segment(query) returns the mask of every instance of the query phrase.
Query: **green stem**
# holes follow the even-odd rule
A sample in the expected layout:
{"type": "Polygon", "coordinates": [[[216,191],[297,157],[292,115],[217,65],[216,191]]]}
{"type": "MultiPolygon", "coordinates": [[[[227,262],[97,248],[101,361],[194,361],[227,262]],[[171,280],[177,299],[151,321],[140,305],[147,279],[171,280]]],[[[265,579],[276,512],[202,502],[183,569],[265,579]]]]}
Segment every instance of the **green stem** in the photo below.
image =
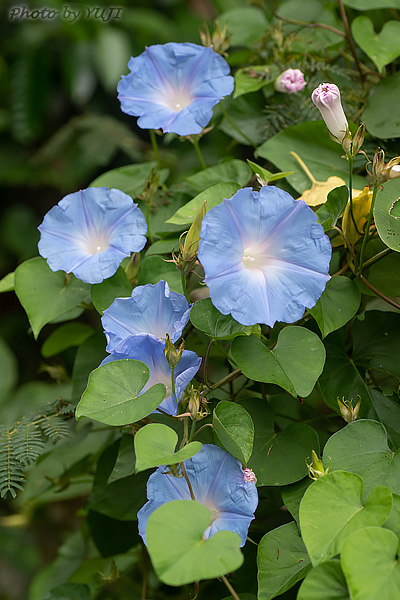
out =
{"type": "Polygon", "coordinates": [[[210,423],[207,423],[202,426],[196,431],[192,434],[190,439],[192,440],[194,437],[204,429],[207,427],[212,427],[214,426],[210,423]]]}
{"type": "Polygon", "coordinates": [[[240,369],[236,369],[236,370],[232,372],[214,384],[207,390],[201,393],[204,397],[205,396],[212,391],[221,386],[224,385],[237,377],[242,373],[240,369]]]}
{"type": "Polygon", "coordinates": [[[399,304],[391,298],[387,296],[381,292],[376,288],[367,280],[365,278],[362,274],[358,272],[357,276],[365,285],[379,297],[392,306],[398,310],[400,310],[400,304],[399,304]]]}
{"type": "Polygon", "coordinates": [[[152,128],[148,131],[150,132],[150,136],[151,142],[155,156],[157,162],[157,166],[159,170],[161,167],[161,160],[155,132],[152,128]]]}
{"type": "Polygon", "coordinates": [[[254,148],[257,148],[257,145],[239,128],[233,121],[226,110],[222,102],[219,105],[223,114],[225,118],[236,131],[246,139],[249,144],[254,148]]]}
{"type": "Polygon", "coordinates": [[[150,228],[150,203],[148,200],[147,205],[146,215],[147,231],[147,236],[151,244],[153,243],[154,239],[151,233],[150,228]]]}
{"type": "Polygon", "coordinates": [[[203,170],[207,168],[201,152],[198,139],[194,139],[192,142],[200,162],[201,166],[203,170]]]}
{"type": "Polygon", "coordinates": [[[360,253],[359,266],[359,273],[361,274],[363,267],[363,259],[365,247],[368,239],[370,226],[372,220],[375,201],[378,189],[379,189],[379,185],[376,181],[374,184],[371,205],[365,230],[362,244],[360,253]]]}
{"type": "Polygon", "coordinates": [[[172,393],[176,403],[178,410],[178,402],[175,387],[175,379],[174,375],[175,367],[171,367],[171,375],[172,389],[172,393]]]}
{"type": "Polygon", "coordinates": [[[358,230],[356,222],[354,218],[353,209],[353,158],[349,155],[347,155],[348,164],[349,168],[349,192],[350,212],[351,218],[356,231],[359,235],[363,234],[358,230]]]}
{"type": "Polygon", "coordinates": [[[180,464],[183,475],[185,478],[188,485],[191,497],[191,499],[195,501],[195,498],[192,486],[186,471],[186,469],[183,461],[178,464],[180,464]]]}
{"type": "Polygon", "coordinates": [[[183,292],[185,297],[189,304],[191,303],[191,301],[187,291],[186,276],[186,275],[183,269],[182,268],[181,275],[181,280],[183,292]]]}
{"type": "Polygon", "coordinates": [[[232,586],[224,575],[222,575],[222,580],[229,591],[231,595],[234,600],[241,600],[232,586]]]}
{"type": "Polygon", "coordinates": [[[390,248],[386,248],[363,263],[363,268],[366,269],[368,268],[394,251],[390,248]]]}

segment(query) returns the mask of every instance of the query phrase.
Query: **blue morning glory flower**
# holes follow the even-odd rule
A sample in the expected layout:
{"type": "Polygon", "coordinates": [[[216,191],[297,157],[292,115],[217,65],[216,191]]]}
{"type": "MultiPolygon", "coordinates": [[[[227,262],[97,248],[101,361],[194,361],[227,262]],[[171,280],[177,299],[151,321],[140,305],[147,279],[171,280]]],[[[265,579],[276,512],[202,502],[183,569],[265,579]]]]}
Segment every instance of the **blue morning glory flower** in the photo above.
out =
{"type": "MultiPolygon", "coordinates": [[[[238,534],[241,539],[241,547],[245,544],[248,530],[258,504],[258,493],[254,482],[246,477],[240,462],[227,452],[216,446],[205,444],[197,454],[184,462],[188,477],[190,481],[196,501],[209,508],[211,519],[210,525],[204,533],[206,539],[219,531],[229,530],[238,534]]],[[[138,515],[139,533],[145,542],[145,535],[148,518],[156,509],[167,502],[183,499],[190,500],[191,496],[186,479],[182,477],[176,477],[168,473],[168,467],[161,466],[150,476],[147,486],[147,496],[149,501],[139,510],[138,515]]]]}
{"type": "Polygon", "coordinates": [[[142,336],[139,345],[134,335],[125,339],[110,356],[106,357],[101,364],[122,359],[131,359],[140,360],[148,366],[150,373],[148,381],[140,393],[144,393],[148,389],[157,383],[163,383],[166,387],[166,396],[159,408],[168,414],[177,415],[177,403],[180,399],[184,390],[196,374],[201,364],[201,358],[196,353],[186,350],[183,351],[182,356],[175,369],[175,384],[176,400],[172,395],[171,370],[164,353],[164,349],[165,343],[157,340],[151,336],[142,336]]]}
{"type": "Polygon", "coordinates": [[[182,136],[200,133],[209,122],[212,116],[212,107],[233,91],[234,79],[228,75],[230,71],[228,63],[210,47],[205,47],[190,43],[171,43],[147,47],[141,55],[130,59],[129,66],[131,73],[123,77],[118,85],[119,98],[122,111],[130,115],[140,117],[137,124],[144,129],[161,129],[165,132],[172,132],[182,136]]]}
{"type": "Polygon", "coordinates": [[[46,259],[50,269],[54,271],[63,270],[74,275],[86,283],[99,283],[115,273],[123,259],[133,252],[138,252],[145,246],[147,227],[145,218],[130,196],[117,189],[98,188],[92,187],[66,196],[46,214],[42,223],[39,227],[41,238],[38,245],[39,253],[46,259]]]}
{"type": "Polygon", "coordinates": [[[167,282],[162,280],[157,284],[148,284],[134,288],[131,297],[115,299],[109,308],[105,310],[102,319],[102,323],[108,343],[106,351],[113,352],[122,341],[131,336],[131,345],[135,342],[139,345],[143,336],[148,335],[160,340],[166,338],[167,332],[173,343],[177,341],[181,335],[184,327],[188,321],[191,307],[182,294],[171,292],[167,282]]]}
{"type": "Polygon", "coordinates": [[[328,271],[331,254],[331,245],[314,213],[303,200],[296,201],[287,193],[273,186],[264,186],[258,193],[250,188],[241,189],[230,199],[211,209],[204,218],[201,229],[198,258],[205,270],[205,281],[208,286],[212,302],[222,314],[229,314],[240,323],[246,325],[264,323],[272,327],[276,321],[291,323],[303,317],[305,307],[312,308],[320,297],[329,278],[328,271]]]}

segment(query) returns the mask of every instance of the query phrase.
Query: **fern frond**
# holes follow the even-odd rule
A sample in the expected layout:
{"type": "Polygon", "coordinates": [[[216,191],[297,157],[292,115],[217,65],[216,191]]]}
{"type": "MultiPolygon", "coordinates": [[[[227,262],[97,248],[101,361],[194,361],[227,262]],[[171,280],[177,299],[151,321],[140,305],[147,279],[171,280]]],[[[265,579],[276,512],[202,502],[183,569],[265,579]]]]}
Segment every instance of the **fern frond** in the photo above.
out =
{"type": "Polygon", "coordinates": [[[14,437],[14,453],[15,457],[23,466],[27,466],[31,464],[42,454],[44,447],[43,436],[37,425],[31,422],[29,422],[20,424],[14,437]]]}
{"type": "Polygon", "coordinates": [[[52,415],[48,414],[43,416],[43,419],[40,424],[42,430],[46,437],[55,442],[59,440],[64,438],[70,434],[70,429],[67,422],[59,415],[52,415]]]}
{"type": "Polygon", "coordinates": [[[14,451],[14,446],[16,433],[16,429],[14,428],[10,430],[3,429],[0,433],[0,497],[5,498],[9,492],[13,499],[17,494],[17,490],[23,490],[22,484],[24,480],[24,474],[21,465],[15,456],[14,451]]]}

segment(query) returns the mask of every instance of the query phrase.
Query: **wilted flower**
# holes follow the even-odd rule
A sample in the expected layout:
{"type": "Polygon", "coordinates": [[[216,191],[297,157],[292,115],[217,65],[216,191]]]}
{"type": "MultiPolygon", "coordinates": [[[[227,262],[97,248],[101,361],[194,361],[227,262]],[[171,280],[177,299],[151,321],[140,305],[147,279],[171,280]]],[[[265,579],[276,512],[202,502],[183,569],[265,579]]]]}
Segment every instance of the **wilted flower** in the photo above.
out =
{"type": "Polygon", "coordinates": [[[300,69],[293,69],[289,68],[281,73],[276,80],[274,86],[277,91],[284,93],[296,93],[304,89],[306,82],[303,74],[300,69]]]}
{"type": "Polygon", "coordinates": [[[313,92],[311,96],[312,100],[319,110],[324,120],[329,131],[337,140],[340,144],[342,142],[348,128],[348,123],[341,104],[340,93],[339,89],[335,84],[323,83],[318,86],[313,92]]]}
{"type": "Polygon", "coordinates": [[[164,351],[164,343],[155,339],[150,336],[143,336],[139,345],[133,335],[127,338],[110,356],[106,357],[101,364],[123,359],[133,359],[138,360],[144,363],[148,366],[150,373],[148,381],[140,393],[141,394],[157,383],[161,383],[165,385],[166,389],[166,396],[159,408],[171,415],[177,415],[177,403],[180,399],[185,388],[197,373],[201,363],[201,359],[195,352],[184,350],[180,360],[176,367],[174,372],[176,399],[173,397],[171,375],[171,369],[165,356],[164,351]]]}
{"type": "Polygon", "coordinates": [[[92,187],[66,196],[46,214],[42,223],[39,227],[41,238],[38,245],[39,253],[46,259],[50,269],[54,271],[63,270],[74,275],[86,283],[99,283],[115,273],[123,259],[133,252],[138,252],[145,246],[147,226],[145,219],[140,210],[130,196],[117,189],[99,188],[92,187]]]}
{"type": "Polygon", "coordinates": [[[228,63],[210,48],[188,43],[170,43],[147,47],[143,54],[129,60],[130,74],[121,78],[118,89],[122,112],[139,117],[138,126],[144,129],[161,129],[165,132],[172,132],[183,136],[200,133],[212,118],[212,107],[233,91],[234,79],[228,75],[230,70],[228,63]]]}
{"type": "Polygon", "coordinates": [[[102,323],[108,343],[107,348],[108,353],[114,351],[127,337],[131,336],[131,344],[135,343],[139,344],[142,337],[149,335],[159,340],[165,339],[167,332],[171,338],[172,342],[176,342],[181,335],[184,327],[188,321],[191,306],[182,294],[171,292],[167,282],[162,280],[157,284],[148,284],[134,288],[131,297],[115,299],[109,308],[105,310],[102,319],[102,323]]]}
{"type": "Polygon", "coordinates": [[[331,245],[321,226],[316,222],[317,217],[303,200],[296,201],[287,193],[273,186],[264,186],[258,193],[249,188],[241,189],[232,197],[209,211],[203,220],[199,250],[199,259],[205,270],[205,282],[209,288],[211,301],[222,314],[230,314],[240,323],[246,325],[265,323],[272,327],[276,321],[295,322],[303,316],[305,307],[312,308],[322,293],[329,278],[328,271],[331,254],[331,245]]]}
{"type": "MultiPolygon", "coordinates": [[[[238,534],[241,539],[241,547],[245,544],[249,526],[254,517],[258,502],[258,494],[254,482],[245,482],[245,476],[241,463],[227,452],[216,446],[205,444],[197,454],[184,462],[185,468],[194,493],[195,500],[207,507],[210,511],[211,520],[210,525],[204,533],[206,539],[219,531],[229,530],[238,534]]],[[[147,490],[148,501],[138,512],[139,533],[146,542],[145,533],[148,519],[155,510],[167,502],[182,499],[190,501],[191,497],[186,478],[174,476],[166,471],[166,467],[159,467],[148,479],[147,490]]]]}

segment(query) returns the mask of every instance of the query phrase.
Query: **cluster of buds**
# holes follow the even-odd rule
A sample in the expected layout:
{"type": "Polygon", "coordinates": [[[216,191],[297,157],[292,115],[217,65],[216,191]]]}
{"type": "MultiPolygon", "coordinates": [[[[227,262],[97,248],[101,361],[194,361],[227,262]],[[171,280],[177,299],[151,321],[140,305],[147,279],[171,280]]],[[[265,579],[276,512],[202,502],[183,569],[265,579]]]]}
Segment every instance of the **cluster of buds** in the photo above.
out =
{"type": "Polygon", "coordinates": [[[225,51],[227,51],[231,44],[231,34],[228,30],[227,25],[225,25],[221,28],[217,20],[216,22],[214,30],[212,34],[211,34],[207,25],[205,24],[199,28],[199,33],[202,45],[206,47],[212,46],[213,50],[217,53],[225,57],[229,54],[225,51]]]}
{"type": "Polygon", "coordinates": [[[207,202],[204,201],[197,214],[191,226],[186,235],[185,241],[183,246],[180,244],[179,254],[172,253],[172,259],[179,271],[185,275],[192,271],[197,261],[197,255],[200,238],[201,223],[206,213],[207,202]]]}
{"type": "Polygon", "coordinates": [[[337,400],[339,407],[340,413],[343,419],[348,423],[355,421],[357,418],[359,413],[361,402],[361,398],[359,395],[359,399],[354,408],[352,404],[352,400],[345,400],[343,397],[342,402],[338,397],[337,400]]]}
{"type": "Polygon", "coordinates": [[[312,450],[312,460],[311,464],[306,463],[309,473],[309,477],[314,480],[316,480],[325,475],[329,472],[330,467],[324,468],[322,461],[318,456],[314,450],[312,450]]]}
{"type": "Polygon", "coordinates": [[[400,157],[396,157],[392,159],[385,165],[385,152],[380,148],[378,148],[374,155],[372,163],[372,172],[367,167],[367,170],[373,181],[377,185],[383,184],[390,180],[400,177],[400,157]]]}
{"type": "Polygon", "coordinates": [[[274,86],[276,91],[283,93],[296,93],[304,89],[306,82],[303,74],[300,69],[293,69],[289,68],[280,74],[275,81],[274,86]]]}
{"type": "MultiPolygon", "coordinates": [[[[210,411],[207,405],[209,403],[206,399],[202,394],[201,390],[197,389],[192,385],[185,390],[186,401],[186,410],[190,415],[192,419],[198,421],[204,418],[210,414],[210,411]]],[[[185,404],[185,401],[181,399],[181,403],[185,404]]]]}
{"type": "Polygon", "coordinates": [[[323,83],[318,86],[313,92],[311,98],[315,105],[319,110],[324,121],[333,140],[342,145],[347,157],[354,158],[360,150],[364,141],[365,129],[364,124],[361,124],[353,138],[350,132],[346,116],[341,103],[340,90],[335,84],[323,83]]]}

